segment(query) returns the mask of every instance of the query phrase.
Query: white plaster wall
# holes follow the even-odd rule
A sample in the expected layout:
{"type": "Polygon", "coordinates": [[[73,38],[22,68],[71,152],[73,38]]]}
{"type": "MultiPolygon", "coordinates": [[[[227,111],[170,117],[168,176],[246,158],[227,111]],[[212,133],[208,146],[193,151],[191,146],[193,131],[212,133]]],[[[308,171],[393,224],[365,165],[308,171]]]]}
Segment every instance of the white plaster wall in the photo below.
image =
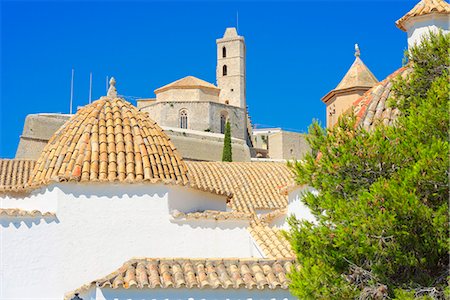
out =
{"type": "Polygon", "coordinates": [[[291,295],[288,290],[284,290],[279,288],[274,290],[269,289],[259,290],[255,289],[251,290],[241,288],[239,289],[224,289],[220,288],[214,289],[206,288],[208,289],[191,289],[181,288],[177,289],[173,288],[167,289],[147,289],[141,290],[134,288],[126,289],[97,288],[97,289],[87,294],[79,295],[85,300],[164,300],[172,300],[170,299],[185,300],[221,299],[226,300],[251,300],[256,299],[261,300],[265,299],[278,300],[297,299],[291,295]]]}
{"type": "Polygon", "coordinates": [[[26,209],[35,201],[34,209],[49,207],[48,199],[56,199],[56,218],[47,220],[37,219],[18,220],[4,218],[0,219],[1,260],[0,299],[61,299],[65,293],[91,281],[102,277],[115,270],[132,257],[246,257],[259,256],[255,251],[245,222],[190,221],[186,222],[174,222],[169,215],[170,209],[175,208],[185,212],[207,209],[225,209],[225,197],[218,196],[184,187],[177,187],[169,185],[158,185],[78,184],[69,183],[54,185],[27,199],[16,200],[12,207],[12,199],[3,199],[2,203],[10,207],[26,209]]]}
{"type": "Polygon", "coordinates": [[[27,211],[38,210],[43,213],[48,212],[56,212],[57,206],[58,195],[58,191],[53,184],[49,186],[44,188],[37,189],[28,194],[21,195],[19,194],[4,195],[0,195],[0,208],[20,208],[27,211]]]}
{"type": "Polygon", "coordinates": [[[312,222],[316,222],[315,218],[312,214],[309,208],[303,203],[302,198],[305,192],[309,191],[314,193],[317,192],[313,189],[308,187],[299,187],[288,193],[288,207],[287,214],[274,219],[270,225],[277,227],[282,229],[289,230],[289,226],[287,222],[287,217],[294,215],[297,219],[302,220],[300,219],[306,220],[312,222]]]}
{"type": "Polygon", "coordinates": [[[408,40],[408,48],[410,48],[421,41],[422,39],[428,35],[430,31],[437,33],[441,29],[445,33],[450,33],[450,15],[436,14],[429,14],[424,16],[412,18],[405,25],[407,30],[408,40]]]}

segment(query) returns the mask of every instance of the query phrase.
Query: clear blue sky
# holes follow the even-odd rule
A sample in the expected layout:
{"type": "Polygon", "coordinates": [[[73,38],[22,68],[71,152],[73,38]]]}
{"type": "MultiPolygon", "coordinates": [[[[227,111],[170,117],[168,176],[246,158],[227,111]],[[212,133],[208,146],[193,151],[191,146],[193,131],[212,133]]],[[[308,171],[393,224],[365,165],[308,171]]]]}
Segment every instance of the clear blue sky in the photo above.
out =
{"type": "Polygon", "coordinates": [[[380,81],[401,66],[406,43],[406,34],[395,27],[394,22],[415,5],[416,1],[354,1],[227,2],[152,2],[148,1],[122,2],[89,1],[73,2],[1,1],[1,55],[0,158],[14,158],[26,114],[45,112],[69,112],[71,68],[75,69],[74,107],[88,103],[89,85],[89,72],[93,72],[93,98],[96,99],[105,94],[105,76],[116,76],[118,93],[131,96],[154,97],[153,90],[188,74],[215,83],[216,51],[215,40],[223,35],[225,28],[236,25],[236,12],[239,11],[239,33],[245,37],[247,48],[247,102],[253,123],[305,132],[313,118],[325,123],[325,107],[320,98],[336,86],[354,60],[354,43],[360,43],[361,58],[380,81]]]}

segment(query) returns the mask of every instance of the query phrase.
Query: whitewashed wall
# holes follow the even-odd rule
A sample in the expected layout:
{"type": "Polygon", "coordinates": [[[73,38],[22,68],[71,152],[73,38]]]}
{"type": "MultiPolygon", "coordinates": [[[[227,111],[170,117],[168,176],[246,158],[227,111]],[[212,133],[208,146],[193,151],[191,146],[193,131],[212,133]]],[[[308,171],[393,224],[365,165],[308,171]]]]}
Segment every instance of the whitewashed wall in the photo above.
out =
{"type": "Polygon", "coordinates": [[[159,288],[155,289],[144,289],[142,290],[134,288],[126,289],[97,288],[96,290],[92,289],[90,293],[83,294],[79,295],[85,300],[170,300],[174,299],[181,300],[201,300],[205,299],[226,300],[262,300],[266,299],[275,300],[297,299],[291,295],[288,290],[278,289],[273,290],[269,289],[259,290],[255,289],[251,290],[241,288],[239,289],[224,289],[220,288],[216,289],[188,289],[184,288],[176,289],[163,289],[159,288]]]}
{"type": "Polygon", "coordinates": [[[3,198],[0,203],[2,208],[38,209],[44,212],[49,211],[55,212],[57,217],[53,219],[29,219],[21,220],[4,218],[0,219],[1,260],[0,299],[62,299],[63,295],[93,280],[103,277],[115,270],[132,257],[245,257],[260,256],[255,250],[252,240],[246,228],[248,224],[243,221],[228,221],[224,222],[208,221],[172,221],[169,214],[172,207],[184,212],[208,209],[225,210],[225,197],[195,190],[189,188],[169,185],[59,184],[35,192],[29,197],[22,199],[3,198]]]}
{"type": "Polygon", "coordinates": [[[405,26],[407,30],[408,40],[408,48],[410,48],[421,41],[425,37],[429,34],[430,30],[435,33],[442,29],[444,33],[450,33],[450,15],[438,14],[429,14],[422,16],[413,18],[406,22],[405,26]]]}
{"type": "Polygon", "coordinates": [[[302,201],[303,194],[308,191],[315,193],[317,192],[311,188],[300,186],[289,192],[288,197],[288,207],[286,215],[282,215],[272,220],[271,225],[281,229],[289,230],[289,226],[287,222],[287,217],[294,215],[298,219],[302,219],[314,222],[316,221],[310,210],[302,201]]]}

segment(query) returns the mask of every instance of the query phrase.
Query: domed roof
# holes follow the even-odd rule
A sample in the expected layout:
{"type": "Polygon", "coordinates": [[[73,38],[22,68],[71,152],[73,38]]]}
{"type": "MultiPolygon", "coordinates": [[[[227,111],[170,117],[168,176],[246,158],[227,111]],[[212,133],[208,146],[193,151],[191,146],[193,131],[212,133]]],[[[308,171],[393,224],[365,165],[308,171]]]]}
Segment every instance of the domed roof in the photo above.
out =
{"type": "Polygon", "coordinates": [[[353,103],[354,112],[356,116],[358,125],[363,127],[367,130],[373,129],[374,125],[380,122],[384,123],[386,125],[392,125],[399,114],[399,110],[395,107],[388,106],[388,99],[394,97],[392,89],[393,84],[392,80],[398,76],[402,76],[404,78],[411,70],[407,67],[402,67],[374,86],[370,89],[362,96],[353,103]]]}
{"type": "Polygon", "coordinates": [[[159,126],[146,115],[124,99],[117,97],[113,79],[108,95],[82,108],[53,135],[37,161],[29,182],[31,186],[44,184],[54,181],[59,182],[63,181],[134,182],[148,181],[153,182],[169,182],[186,184],[188,180],[187,175],[187,168],[172,142],[159,126]]]}

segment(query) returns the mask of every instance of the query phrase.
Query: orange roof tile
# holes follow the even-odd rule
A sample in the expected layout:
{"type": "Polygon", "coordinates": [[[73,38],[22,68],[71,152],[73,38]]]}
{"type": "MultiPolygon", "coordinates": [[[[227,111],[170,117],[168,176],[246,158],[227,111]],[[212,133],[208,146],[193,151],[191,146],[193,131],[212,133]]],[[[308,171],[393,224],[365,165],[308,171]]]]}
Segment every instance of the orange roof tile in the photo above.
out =
{"type": "Polygon", "coordinates": [[[285,208],[287,205],[287,196],[281,192],[281,188],[294,183],[294,174],[285,163],[263,162],[192,162],[186,161],[189,171],[189,178],[191,186],[198,188],[213,188],[218,191],[233,195],[230,202],[233,209],[240,212],[252,212],[256,209],[272,209],[285,208]]]}
{"type": "Polygon", "coordinates": [[[405,32],[407,30],[404,25],[410,19],[414,17],[421,16],[433,13],[442,14],[450,14],[450,4],[443,0],[421,0],[418,4],[401,18],[398,20],[396,22],[397,27],[405,32]]]}
{"type": "Polygon", "coordinates": [[[45,184],[51,181],[59,181],[132,182],[139,182],[143,181],[158,182],[160,181],[187,184],[187,168],[174,145],[160,127],[145,114],[123,99],[110,97],[103,97],[93,103],[82,108],[52,136],[38,160],[29,182],[31,186],[45,184]]]}
{"type": "Polygon", "coordinates": [[[294,258],[295,255],[289,243],[286,238],[282,235],[281,230],[274,227],[270,227],[264,222],[260,220],[255,216],[248,230],[255,241],[260,248],[264,253],[265,256],[269,258],[294,258]]]}
{"type": "Polygon", "coordinates": [[[382,122],[387,125],[392,125],[399,113],[398,109],[394,107],[390,107],[386,104],[388,99],[393,96],[391,91],[392,85],[392,79],[398,76],[407,76],[409,68],[402,67],[377,84],[369,90],[362,96],[353,103],[353,107],[357,120],[357,124],[368,130],[373,128],[374,124],[378,122],[382,122]]]}
{"type": "Polygon", "coordinates": [[[35,218],[35,217],[42,218],[49,218],[57,216],[53,213],[49,212],[42,213],[42,212],[37,210],[29,211],[20,209],[16,209],[0,208],[0,218],[3,217],[24,218],[28,217],[35,218]]]}
{"type": "Polygon", "coordinates": [[[294,265],[294,261],[290,259],[260,259],[212,258],[200,259],[178,258],[171,259],[167,258],[156,259],[148,258],[130,260],[117,270],[103,278],[95,280],[72,292],[66,294],[65,299],[70,299],[76,294],[86,292],[95,287],[110,287],[114,289],[123,288],[127,289],[133,287],[138,289],[171,288],[210,288],[237,289],[241,288],[250,289],[288,289],[289,280],[286,275],[294,265]]]}
{"type": "Polygon", "coordinates": [[[0,192],[12,192],[21,191],[27,183],[35,166],[36,161],[30,160],[4,159],[0,159],[0,192]]]}

